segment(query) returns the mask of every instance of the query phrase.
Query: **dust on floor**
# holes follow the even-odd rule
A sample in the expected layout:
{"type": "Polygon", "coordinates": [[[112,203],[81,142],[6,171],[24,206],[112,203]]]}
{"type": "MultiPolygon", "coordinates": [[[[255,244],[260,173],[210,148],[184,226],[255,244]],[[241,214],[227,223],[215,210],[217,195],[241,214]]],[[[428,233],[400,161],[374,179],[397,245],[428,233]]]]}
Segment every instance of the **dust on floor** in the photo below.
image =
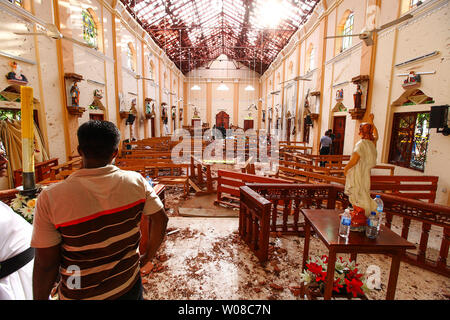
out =
{"type": "MultiPolygon", "coordinates": [[[[167,236],[149,272],[143,276],[144,290],[144,298],[152,300],[177,300],[181,299],[196,300],[213,300],[217,299],[238,300],[268,300],[272,299],[289,300],[302,299],[299,294],[301,264],[304,239],[296,236],[279,236],[270,238],[271,252],[268,262],[262,265],[238,235],[238,218],[200,218],[170,217],[168,231],[176,231],[167,236]]],[[[395,299],[404,300],[433,300],[450,299],[450,282],[448,278],[402,262],[400,269],[395,299]]],[[[383,255],[358,255],[359,270],[364,272],[369,265],[378,265],[381,270],[381,291],[373,290],[366,295],[370,299],[385,299],[391,258],[383,255]]],[[[313,237],[310,244],[310,254],[320,256],[328,253],[321,241],[313,237]]]]}

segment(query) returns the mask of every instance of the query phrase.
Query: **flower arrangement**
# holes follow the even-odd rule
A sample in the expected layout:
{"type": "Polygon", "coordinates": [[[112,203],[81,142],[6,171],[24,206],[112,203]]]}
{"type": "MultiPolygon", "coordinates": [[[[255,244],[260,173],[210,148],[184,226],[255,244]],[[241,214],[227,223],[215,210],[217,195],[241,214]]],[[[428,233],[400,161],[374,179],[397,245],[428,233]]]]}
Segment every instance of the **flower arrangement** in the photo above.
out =
{"type": "Polygon", "coordinates": [[[31,224],[33,223],[34,212],[36,203],[36,198],[29,198],[19,193],[17,193],[15,199],[13,199],[10,206],[15,212],[22,216],[31,224]]]}
{"type": "MultiPolygon", "coordinates": [[[[333,284],[333,292],[351,294],[355,298],[359,295],[363,295],[369,291],[369,289],[366,285],[364,275],[358,272],[357,264],[349,259],[348,262],[341,257],[340,257],[336,260],[333,284]]],[[[301,275],[302,280],[305,284],[313,287],[316,286],[322,291],[324,290],[327,273],[328,256],[324,255],[322,257],[309,259],[305,270],[301,275]]]]}

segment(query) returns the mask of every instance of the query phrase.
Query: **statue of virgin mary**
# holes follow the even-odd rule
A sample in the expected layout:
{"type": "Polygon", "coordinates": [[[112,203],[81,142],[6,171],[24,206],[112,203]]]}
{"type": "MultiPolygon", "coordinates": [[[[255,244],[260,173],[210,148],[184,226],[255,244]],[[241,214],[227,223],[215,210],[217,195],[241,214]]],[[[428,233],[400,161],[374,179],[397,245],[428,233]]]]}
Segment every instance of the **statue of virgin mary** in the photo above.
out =
{"type": "MultiPolygon", "coordinates": [[[[378,132],[373,122],[374,115],[370,113],[369,122],[361,123],[359,130],[359,134],[361,139],[355,146],[350,160],[344,169],[344,174],[346,178],[344,193],[349,197],[349,200],[353,207],[356,218],[359,212],[361,214],[360,223],[365,225],[365,217],[369,216],[371,212],[376,210],[376,202],[370,197],[371,175],[371,169],[376,165],[377,157],[376,143],[378,139],[378,132]]],[[[355,225],[359,222],[355,220],[355,225]]],[[[352,225],[354,224],[352,220],[352,225]]]]}

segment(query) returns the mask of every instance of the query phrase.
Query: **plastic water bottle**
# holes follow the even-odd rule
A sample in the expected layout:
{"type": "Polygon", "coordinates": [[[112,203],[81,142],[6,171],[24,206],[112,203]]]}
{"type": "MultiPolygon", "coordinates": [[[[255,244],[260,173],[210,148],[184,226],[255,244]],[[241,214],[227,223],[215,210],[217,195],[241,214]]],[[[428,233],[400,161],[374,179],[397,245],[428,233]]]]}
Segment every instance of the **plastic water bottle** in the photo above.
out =
{"type": "Polygon", "coordinates": [[[146,179],[150,186],[153,187],[153,180],[148,176],[147,175],[146,179]]]}
{"type": "Polygon", "coordinates": [[[381,213],[382,211],[383,213],[384,205],[384,204],[380,196],[381,195],[376,195],[375,199],[374,200],[377,204],[377,211],[381,213]]]}
{"type": "Polygon", "coordinates": [[[380,220],[379,217],[376,212],[372,211],[368,219],[367,220],[366,232],[365,232],[367,237],[371,239],[373,239],[377,238],[379,231],[380,220]]]}
{"type": "Polygon", "coordinates": [[[349,232],[350,232],[351,220],[351,216],[350,211],[349,209],[345,209],[344,213],[341,216],[341,218],[339,230],[339,235],[344,238],[348,238],[349,232]]]}
{"type": "MultiPolygon", "coordinates": [[[[377,204],[377,212],[379,219],[380,224],[383,218],[384,203],[383,202],[380,196],[381,195],[377,195],[374,200],[377,204]]],[[[380,228],[380,225],[378,226],[378,232],[380,228]]]]}

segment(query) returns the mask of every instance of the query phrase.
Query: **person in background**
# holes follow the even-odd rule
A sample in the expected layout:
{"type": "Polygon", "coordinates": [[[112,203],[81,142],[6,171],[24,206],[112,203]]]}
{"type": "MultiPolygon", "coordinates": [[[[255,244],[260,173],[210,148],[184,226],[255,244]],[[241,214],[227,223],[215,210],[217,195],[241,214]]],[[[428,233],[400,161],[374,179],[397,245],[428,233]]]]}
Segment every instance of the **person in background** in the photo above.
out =
{"type": "MultiPolygon", "coordinates": [[[[332,144],[332,140],[329,135],[330,135],[329,130],[327,130],[324,135],[320,140],[320,155],[329,155],[330,153],[331,148],[332,144]]],[[[320,164],[321,167],[325,167],[326,161],[321,161],[320,164]]]]}
{"type": "Polygon", "coordinates": [[[334,145],[335,135],[332,130],[333,129],[329,129],[328,131],[330,139],[331,137],[332,143],[332,144],[330,148],[330,155],[334,154],[334,145]]]}
{"type": "Polygon", "coordinates": [[[117,155],[120,138],[120,132],[112,122],[92,120],[81,125],[77,132],[79,145],[78,151],[82,158],[83,168],[70,175],[66,180],[50,186],[39,194],[36,205],[31,244],[36,250],[33,278],[33,298],[39,300],[48,298],[58,274],[60,278],[57,291],[60,299],[91,299],[95,300],[112,299],[143,300],[140,266],[153,259],[164,238],[168,220],[163,204],[153,189],[139,173],[120,169],[110,164],[117,155]],[[140,234],[140,223],[142,214],[148,217],[149,238],[146,252],[139,254],[140,234]]]}
{"type": "MultiPolygon", "coordinates": [[[[22,217],[11,209],[8,205],[0,201],[0,296],[0,300],[30,300],[33,298],[32,293],[32,276],[34,259],[34,249],[30,248],[30,244],[32,233],[32,225],[22,217]]],[[[2,143],[0,141],[0,177],[6,176],[6,169],[8,160],[2,143]]]]}

